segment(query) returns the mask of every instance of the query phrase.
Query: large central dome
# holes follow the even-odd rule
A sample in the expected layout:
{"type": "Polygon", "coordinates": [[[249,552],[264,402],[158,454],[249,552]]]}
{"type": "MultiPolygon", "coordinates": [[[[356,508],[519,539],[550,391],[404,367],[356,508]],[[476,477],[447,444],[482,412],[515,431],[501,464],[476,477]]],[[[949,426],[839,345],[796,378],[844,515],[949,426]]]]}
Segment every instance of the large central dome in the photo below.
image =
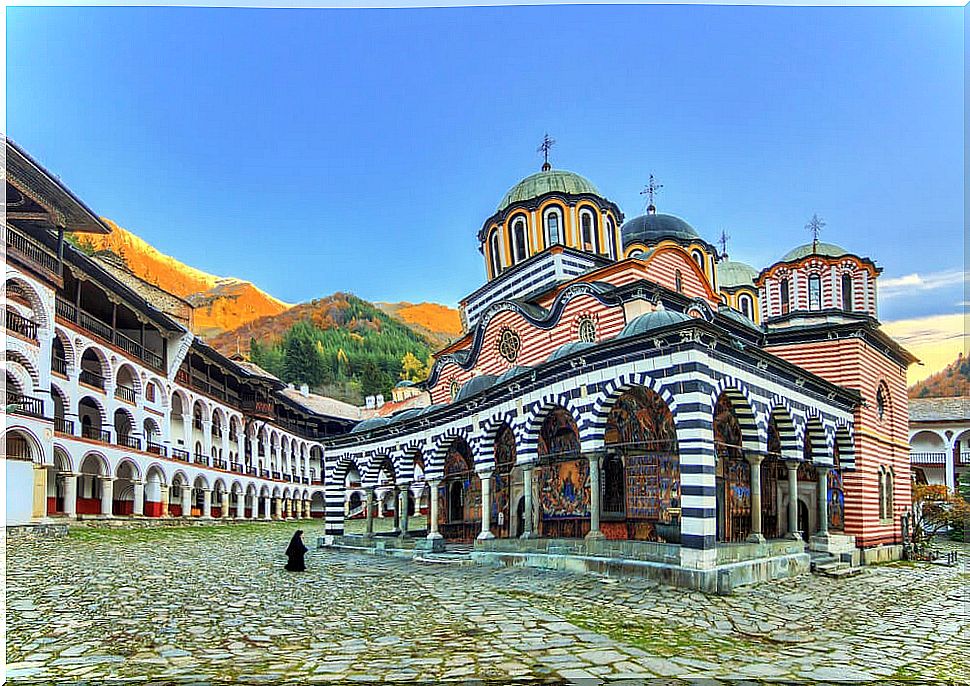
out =
{"type": "Polygon", "coordinates": [[[587,194],[599,195],[598,190],[589,180],[573,172],[556,169],[548,169],[531,175],[522,180],[510,189],[504,196],[497,209],[500,212],[514,203],[528,200],[539,197],[545,194],[554,192],[572,195],[587,194]]]}
{"type": "Polygon", "coordinates": [[[665,238],[670,238],[691,241],[699,238],[697,232],[684,220],[676,216],[664,214],[645,214],[631,219],[622,225],[621,232],[624,246],[628,246],[635,242],[639,242],[648,245],[656,243],[665,238]]]}

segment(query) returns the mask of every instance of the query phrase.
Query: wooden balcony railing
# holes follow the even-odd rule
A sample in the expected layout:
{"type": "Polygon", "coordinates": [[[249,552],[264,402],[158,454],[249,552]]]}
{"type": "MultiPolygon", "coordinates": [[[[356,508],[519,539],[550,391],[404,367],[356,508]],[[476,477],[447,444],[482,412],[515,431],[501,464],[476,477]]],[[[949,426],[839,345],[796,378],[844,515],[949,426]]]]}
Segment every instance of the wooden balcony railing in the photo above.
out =
{"type": "Polygon", "coordinates": [[[214,468],[223,470],[227,469],[227,463],[224,459],[214,458],[212,465],[214,468]]]}
{"type": "Polygon", "coordinates": [[[54,417],[54,431],[60,433],[70,435],[74,435],[74,423],[72,420],[68,420],[62,417],[54,417]]]}
{"type": "Polygon", "coordinates": [[[184,450],[176,448],[172,448],[171,451],[172,455],[172,459],[188,463],[190,460],[189,453],[184,450]]]}
{"type": "Polygon", "coordinates": [[[32,452],[29,444],[26,439],[18,435],[15,434],[6,436],[6,442],[5,457],[8,459],[27,461],[32,461],[32,452]]]}
{"type": "Polygon", "coordinates": [[[11,414],[15,414],[44,418],[43,403],[41,399],[35,398],[17,393],[7,392],[7,405],[15,405],[11,409],[11,414]]]}
{"type": "Polygon", "coordinates": [[[148,440],[146,446],[147,452],[153,454],[165,457],[167,452],[166,446],[148,440]]]}
{"type": "Polygon", "coordinates": [[[120,399],[132,404],[136,404],[136,392],[134,388],[118,384],[115,390],[115,396],[120,399]]]}
{"type": "Polygon", "coordinates": [[[79,382],[104,390],[105,386],[105,380],[103,376],[87,369],[81,369],[79,376],[79,382]]]}
{"type": "Polygon", "coordinates": [[[96,428],[92,426],[82,426],[82,437],[104,443],[110,443],[110,432],[106,430],[96,428]]]}
{"type": "Polygon", "coordinates": [[[55,311],[58,316],[73,322],[102,339],[115,345],[132,356],[136,357],[155,369],[164,371],[164,361],[161,355],[147,348],[120,332],[115,330],[108,324],[82,309],[78,309],[75,305],[58,298],[55,303],[55,311]]]}
{"type": "Polygon", "coordinates": [[[67,362],[65,359],[54,356],[52,358],[52,371],[67,377],[67,362]]]}
{"type": "Polygon", "coordinates": [[[12,248],[17,252],[29,259],[32,264],[57,277],[62,275],[61,264],[56,255],[51,252],[36,240],[10,225],[6,225],[6,243],[8,250],[12,248]]]}
{"type": "Polygon", "coordinates": [[[208,467],[209,462],[209,458],[207,455],[199,453],[195,453],[193,457],[193,462],[196,464],[200,464],[208,467]]]}
{"type": "Polygon", "coordinates": [[[31,340],[37,341],[37,323],[27,318],[12,310],[6,310],[6,329],[31,340]]]}
{"type": "Polygon", "coordinates": [[[126,447],[136,450],[141,450],[141,439],[127,434],[122,434],[117,437],[117,444],[126,447]]]}

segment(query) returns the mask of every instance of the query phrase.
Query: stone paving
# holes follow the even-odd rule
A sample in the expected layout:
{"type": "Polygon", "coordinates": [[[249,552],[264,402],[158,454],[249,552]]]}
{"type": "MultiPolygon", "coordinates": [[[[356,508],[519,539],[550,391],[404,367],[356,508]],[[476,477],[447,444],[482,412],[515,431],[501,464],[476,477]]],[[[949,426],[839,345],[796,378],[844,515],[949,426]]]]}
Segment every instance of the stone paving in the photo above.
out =
{"type": "Polygon", "coordinates": [[[638,580],[608,579],[547,571],[417,563],[401,559],[316,550],[315,541],[323,527],[306,522],[309,573],[293,575],[282,570],[282,551],[297,523],[129,530],[73,530],[67,539],[7,541],[7,678],[12,682],[120,679],[186,681],[413,681],[487,679],[595,682],[618,679],[870,680],[880,678],[970,680],[970,546],[962,546],[960,567],[905,563],[867,568],[860,576],[838,580],[807,575],[748,588],[730,597],[713,597],[638,580]]]}

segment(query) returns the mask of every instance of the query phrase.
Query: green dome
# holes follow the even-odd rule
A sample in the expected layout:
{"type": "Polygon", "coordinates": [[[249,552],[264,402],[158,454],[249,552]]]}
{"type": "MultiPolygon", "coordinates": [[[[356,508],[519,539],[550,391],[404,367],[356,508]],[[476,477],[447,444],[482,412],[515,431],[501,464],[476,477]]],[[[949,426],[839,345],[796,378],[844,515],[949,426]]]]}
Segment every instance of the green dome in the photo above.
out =
{"type": "Polygon", "coordinates": [[[528,176],[507,191],[496,211],[502,211],[512,204],[536,198],[549,193],[561,193],[573,195],[586,194],[599,195],[599,191],[589,180],[575,173],[565,170],[551,169],[528,176]]]}
{"type": "Polygon", "coordinates": [[[385,417],[371,417],[373,418],[366,419],[357,424],[349,433],[358,433],[371,430],[372,429],[389,423],[390,419],[385,417]]]}
{"type": "Polygon", "coordinates": [[[799,246],[788,252],[781,258],[780,262],[786,262],[798,260],[813,254],[831,257],[839,257],[848,254],[848,251],[840,246],[833,244],[820,242],[816,244],[812,243],[799,246]]]}
{"type": "Polygon", "coordinates": [[[551,362],[562,358],[584,349],[590,348],[594,346],[594,343],[583,341],[573,341],[562,345],[552,352],[548,357],[546,361],[551,362]]]}
{"type": "Polygon", "coordinates": [[[637,242],[645,244],[654,244],[665,238],[670,238],[688,241],[696,240],[700,238],[696,231],[684,220],[676,216],[664,214],[645,214],[626,221],[621,227],[622,245],[627,246],[637,242]]]}
{"type": "Polygon", "coordinates": [[[674,310],[662,309],[640,315],[627,324],[617,337],[620,338],[625,338],[642,334],[652,330],[680,323],[691,319],[688,315],[674,310]]]}
{"type": "Polygon", "coordinates": [[[479,375],[472,378],[463,384],[455,396],[454,401],[460,401],[466,399],[491,387],[496,381],[496,376],[492,375],[479,375]]]}
{"type": "Polygon", "coordinates": [[[754,286],[754,279],[757,277],[758,273],[754,268],[747,264],[740,262],[725,260],[717,263],[716,268],[718,285],[722,288],[726,288],[744,286],[754,286]]]}

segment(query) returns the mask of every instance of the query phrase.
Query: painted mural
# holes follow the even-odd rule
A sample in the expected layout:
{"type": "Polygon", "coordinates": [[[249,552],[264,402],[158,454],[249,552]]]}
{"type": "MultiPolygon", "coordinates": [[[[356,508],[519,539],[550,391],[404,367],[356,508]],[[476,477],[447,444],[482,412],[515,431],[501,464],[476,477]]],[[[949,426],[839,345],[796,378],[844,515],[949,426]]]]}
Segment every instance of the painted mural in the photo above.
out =
{"type": "Polygon", "coordinates": [[[829,520],[828,525],[831,530],[840,531],[844,529],[844,489],[838,444],[834,448],[833,467],[829,472],[827,477],[828,483],[828,512],[829,520]]]}
{"type": "Polygon", "coordinates": [[[718,536],[721,541],[742,541],[750,534],[751,508],[750,466],[744,458],[742,447],[743,439],[741,429],[730,400],[723,392],[718,398],[714,410],[714,432],[715,451],[717,459],[715,472],[718,492],[718,536]]]}
{"type": "Polygon", "coordinates": [[[515,438],[512,431],[508,425],[504,425],[497,431],[494,447],[495,469],[493,479],[492,511],[491,515],[492,531],[497,537],[506,537],[510,534],[511,516],[510,504],[511,490],[511,479],[516,457],[515,438]]]}
{"type": "Polygon", "coordinates": [[[558,458],[573,455],[578,455],[580,451],[580,445],[578,429],[573,418],[566,410],[559,408],[552,411],[543,423],[539,435],[537,450],[540,461],[545,457],[558,458]]]}
{"type": "Polygon", "coordinates": [[[481,514],[481,481],[474,471],[471,450],[463,439],[457,438],[450,445],[445,457],[442,482],[438,489],[439,505],[438,521],[441,532],[445,538],[453,540],[471,540],[477,535],[481,514]]]}

